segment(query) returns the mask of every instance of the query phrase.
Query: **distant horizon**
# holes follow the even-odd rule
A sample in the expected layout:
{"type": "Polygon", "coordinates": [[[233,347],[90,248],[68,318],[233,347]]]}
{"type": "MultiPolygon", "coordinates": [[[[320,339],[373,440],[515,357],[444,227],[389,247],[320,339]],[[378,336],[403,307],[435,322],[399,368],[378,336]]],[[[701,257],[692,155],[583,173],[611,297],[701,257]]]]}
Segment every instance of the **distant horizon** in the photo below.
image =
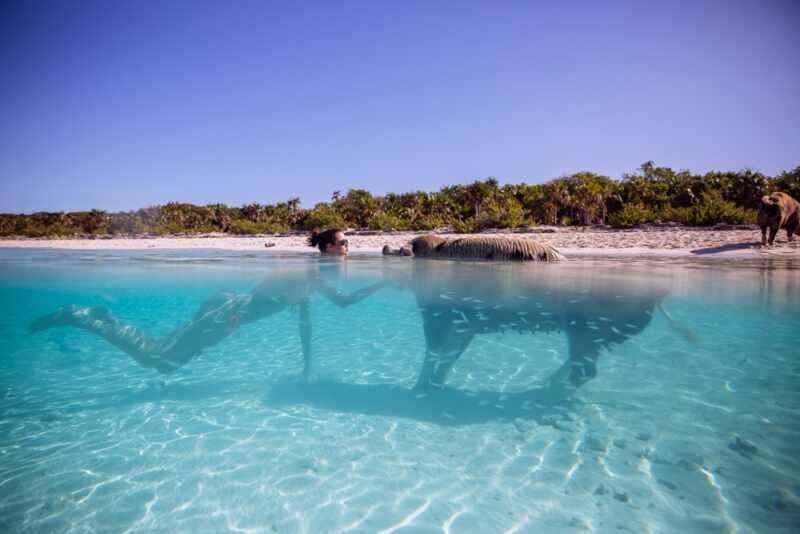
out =
{"type": "Polygon", "coordinates": [[[239,206],[250,203],[273,204],[298,196],[304,209],[329,199],[334,190],[364,189],[374,193],[423,191],[495,177],[502,183],[540,183],[585,170],[619,179],[647,160],[696,173],[750,169],[772,177],[800,164],[800,69],[799,2],[731,0],[645,4],[631,0],[570,3],[559,5],[513,2],[497,5],[466,1],[457,6],[419,2],[380,5],[364,2],[286,4],[244,1],[231,5],[199,0],[172,0],[156,4],[88,0],[78,3],[61,0],[34,3],[12,0],[0,6],[0,56],[7,74],[0,92],[0,213],[20,213],[99,210],[117,212],[174,202],[239,206]]]}

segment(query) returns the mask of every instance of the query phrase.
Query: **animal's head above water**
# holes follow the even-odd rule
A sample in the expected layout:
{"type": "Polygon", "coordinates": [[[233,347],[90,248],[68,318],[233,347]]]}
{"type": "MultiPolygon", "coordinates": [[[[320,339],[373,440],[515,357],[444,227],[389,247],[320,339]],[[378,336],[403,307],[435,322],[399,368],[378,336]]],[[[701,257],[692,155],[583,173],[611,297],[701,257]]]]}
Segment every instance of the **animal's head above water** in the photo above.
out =
{"type": "Polygon", "coordinates": [[[385,256],[413,256],[413,252],[410,248],[406,246],[402,246],[398,248],[394,249],[387,244],[383,248],[381,253],[385,256]]]}
{"type": "Polygon", "coordinates": [[[395,249],[386,244],[382,251],[383,255],[426,257],[435,257],[437,250],[448,241],[442,237],[431,235],[426,235],[412,239],[408,244],[395,249]]]}
{"type": "Polygon", "coordinates": [[[448,241],[444,238],[432,235],[425,235],[413,239],[410,243],[411,250],[414,256],[419,257],[435,257],[441,249],[448,241]]]}

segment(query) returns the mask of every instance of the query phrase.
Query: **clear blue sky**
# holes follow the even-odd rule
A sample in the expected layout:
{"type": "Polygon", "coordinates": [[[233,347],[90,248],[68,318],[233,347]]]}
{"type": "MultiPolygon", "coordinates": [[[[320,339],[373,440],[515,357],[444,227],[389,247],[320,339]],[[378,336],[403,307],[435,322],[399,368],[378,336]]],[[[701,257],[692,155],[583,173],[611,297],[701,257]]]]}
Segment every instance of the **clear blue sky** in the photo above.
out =
{"type": "Polygon", "coordinates": [[[295,1],[3,1],[0,9],[0,212],[89,209],[128,210],[173,200],[197,203],[271,203],[299,195],[305,208],[330,197],[332,191],[363,187],[376,194],[422,190],[494,176],[505,182],[539,182],[584,169],[618,178],[646,160],[691,171],[754,169],[771,174],[800,165],[800,2],[792,0],[648,1],[527,2],[295,1]]]}

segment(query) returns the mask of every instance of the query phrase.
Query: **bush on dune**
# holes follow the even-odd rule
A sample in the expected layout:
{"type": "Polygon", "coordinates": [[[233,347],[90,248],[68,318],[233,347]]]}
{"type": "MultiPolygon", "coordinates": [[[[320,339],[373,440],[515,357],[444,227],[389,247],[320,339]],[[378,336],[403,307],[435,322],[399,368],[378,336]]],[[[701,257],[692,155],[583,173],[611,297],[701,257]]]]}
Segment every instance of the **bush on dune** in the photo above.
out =
{"type": "Polygon", "coordinates": [[[755,211],[736,206],[733,202],[724,200],[719,192],[710,191],[703,194],[702,202],[689,207],[676,208],[668,207],[664,208],[660,214],[662,220],[677,222],[689,226],[709,226],[720,223],[735,224],[755,224],[756,215],[755,211]]]}
{"type": "Polygon", "coordinates": [[[654,212],[642,204],[626,204],[622,209],[610,215],[608,221],[611,226],[622,228],[631,228],[643,224],[654,222],[658,217],[654,212]]]}
{"type": "Polygon", "coordinates": [[[161,235],[224,232],[236,235],[252,235],[292,230],[307,231],[317,228],[369,228],[373,230],[433,231],[447,226],[460,233],[472,233],[494,228],[513,228],[536,223],[564,226],[606,224],[623,229],[658,221],[671,221],[693,226],[753,223],[762,195],[780,190],[800,199],[800,166],[772,177],[751,170],[696,173],[659,166],[648,160],[632,174],[626,174],[619,180],[591,172],[578,172],[538,184],[500,184],[495,177],[460,185],[446,185],[433,192],[418,191],[375,196],[363,189],[351,189],[344,194],[335,190],[330,201],[317,204],[313,209],[302,209],[298,197],[273,204],[250,203],[237,208],[219,204],[198,205],[174,202],[127,212],[109,213],[99,210],[76,212],[39,212],[28,214],[0,214],[0,235],[39,237],[85,235],[157,233],[161,235]]]}
{"type": "Polygon", "coordinates": [[[306,212],[299,222],[300,229],[311,231],[316,228],[346,228],[347,224],[343,216],[326,203],[320,203],[313,210],[306,212]]]}
{"type": "Polygon", "coordinates": [[[230,224],[228,228],[228,233],[239,235],[251,235],[282,232],[289,230],[288,226],[273,222],[256,223],[248,220],[237,220],[230,224]]]}
{"type": "Polygon", "coordinates": [[[395,215],[389,214],[384,212],[380,212],[370,217],[368,224],[368,228],[372,230],[388,231],[397,230],[409,230],[410,226],[408,222],[395,215]]]}

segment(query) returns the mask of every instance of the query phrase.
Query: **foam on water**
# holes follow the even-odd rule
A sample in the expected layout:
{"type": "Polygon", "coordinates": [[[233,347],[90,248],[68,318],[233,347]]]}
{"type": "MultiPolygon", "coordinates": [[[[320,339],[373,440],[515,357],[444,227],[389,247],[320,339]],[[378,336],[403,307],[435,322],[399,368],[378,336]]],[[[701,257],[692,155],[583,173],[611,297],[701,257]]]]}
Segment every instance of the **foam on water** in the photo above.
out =
{"type": "Polygon", "coordinates": [[[636,532],[791,532],[800,524],[800,474],[796,445],[800,436],[800,364],[800,272],[790,263],[724,265],[711,263],[598,261],[553,265],[444,264],[430,271],[420,269],[408,258],[351,258],[344,263],[297,257],[196,255],[201,261],[128,261],[130,255],[84,257],[60,253],[2,253],[0,269],[0,527],[3,532],[105,531],[386,532],[561,532],[626,530],[636,532]],[[153,336],[165,336],[191,318],[207,299],[222,291],[246,294],[266,281],[277,284],[291,272],[317,272],[344,295],[384,279],[387,287],[344,309],[315,292],[310,301],[315,377],[308,383],[302,379],[301,340],[296,305],[239,328],[169,376],[138,366],[133,359],[93,333],[73,328],[55,328],[29,335],[31,321],[66,304],[107,307],[119,319],[153,336]],[[425,317],[457,336],[478,332],[452,370],[444,388],[413,389],[426,353],[425,317]],[[572,342],[602,345],[621,335],[629,339],[601,350],[596,376],[574,391],[556,395],[548,385],[567,360],[570,348],[565,330],[573,320],[586,326],[572,342]]]}

